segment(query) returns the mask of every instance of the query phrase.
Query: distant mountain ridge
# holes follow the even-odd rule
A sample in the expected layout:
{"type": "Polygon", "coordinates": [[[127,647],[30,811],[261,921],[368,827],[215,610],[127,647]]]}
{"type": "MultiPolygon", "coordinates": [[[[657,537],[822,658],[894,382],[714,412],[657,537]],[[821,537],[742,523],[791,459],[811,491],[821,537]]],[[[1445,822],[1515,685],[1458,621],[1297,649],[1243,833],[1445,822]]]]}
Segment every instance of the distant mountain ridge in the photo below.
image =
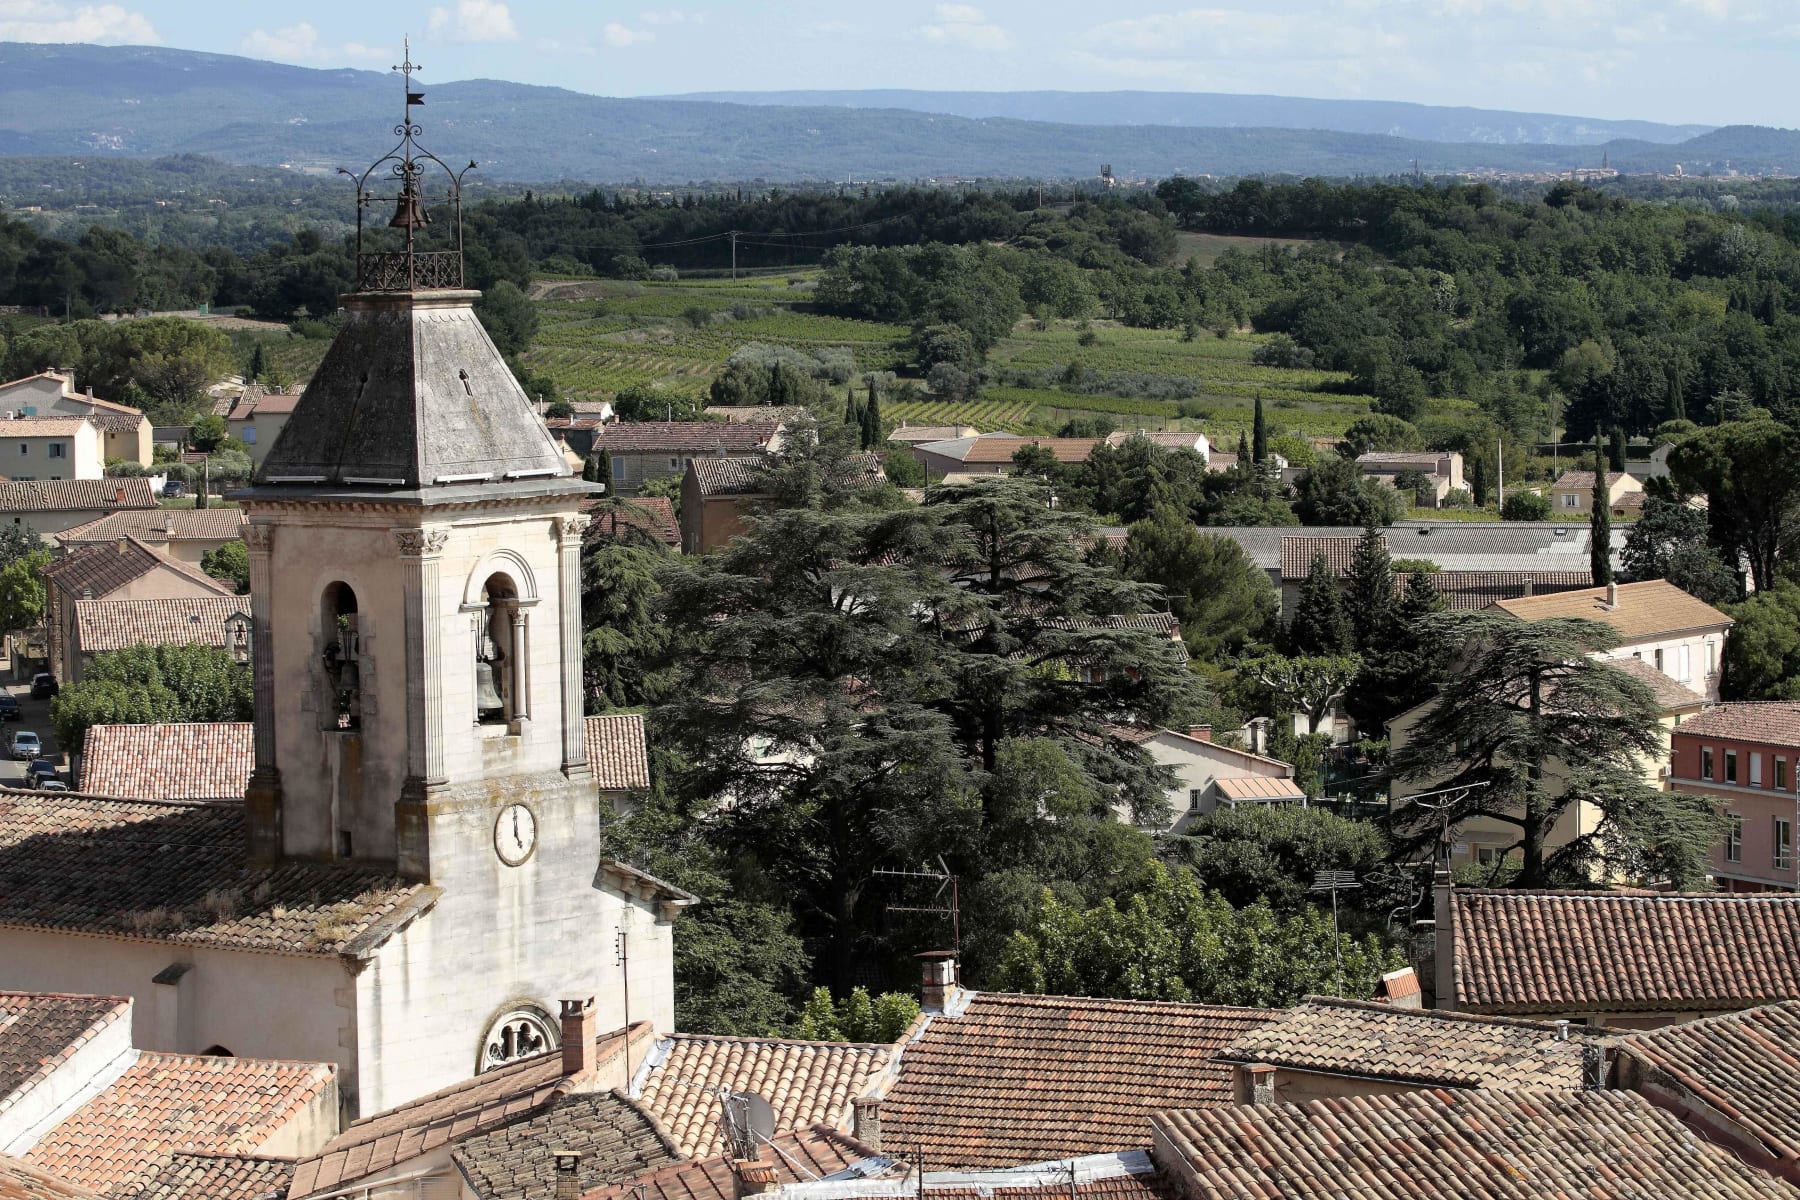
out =
{"type": "Polygon", "coordinates": [[[769,106],[897,109],[981,119],[997,118],[1081,125],[1149,125],[1224,128],[1276,128],[1370,134],[1450,143],[1596,145],[1622,139],[1672,145],[1716,129],[1703,124],[1676,125],[1636,120],[1617,120],[1376,100],[1330,100],[1251,94],[1130,91],[1098,92],[1040,91],[1006,92],[948,92],[896,89],[686,93],[658,98],[769,106]]]}
{"type": "MultiPolygon", "coordinates": [[[[424,140],[451,161],[478,160],[487,179],[657,183],[893,179],[1093,177],[1105,162],[1121,177],[1248,174],[1387,175],[1411,171],[1415,160],[1426,173],[1480,170],[1547,171],[1599,165],[1603,156],[1624,171],[1721,170],[1727,162],[1742,171],[1800,173],[1800,132],[1729,126],[1672,145],[1638,138],[1588,145],[1444,142],[1357,132],[1273,128],[1066,124],[995,117],[968,118],[895,109],[756,105],[669,99],[618,99],[490,79],[425,85],[424,140]]],[[[308,170],[360,167],[388,148],[400,105],[400,82],[386,72],[312,69],[167,48],[0,43],[0,155],[62,156],[199,154],[239,164],[285,164],[308,170]]]]}

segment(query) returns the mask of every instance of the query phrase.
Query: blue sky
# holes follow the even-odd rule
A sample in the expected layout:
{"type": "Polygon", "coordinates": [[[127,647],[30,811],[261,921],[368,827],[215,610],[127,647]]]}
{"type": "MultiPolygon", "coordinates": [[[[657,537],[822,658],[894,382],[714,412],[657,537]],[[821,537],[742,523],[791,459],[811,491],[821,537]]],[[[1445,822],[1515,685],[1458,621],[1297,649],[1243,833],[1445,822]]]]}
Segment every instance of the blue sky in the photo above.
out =
{"type": "Polygon", "coordinates": [[[87,4],[69,0],[0,0],[0,40],[154,43],[322,66],[385,67],[398,60],[400,34],[410,31],[427,82],[482,76],[545,83],[608,95],[807,88],[1039,89],[1220,91],[1399,100],[1683,122],[1800,125],[1793,75],[1800,62],[1800,0],[1208,0],[1202,8],[1155,0],[985,0],[978,4],[901,0],[687,0],[678,7],[574,0],[311,1],[303,6],[164,0],[87,4]]]}

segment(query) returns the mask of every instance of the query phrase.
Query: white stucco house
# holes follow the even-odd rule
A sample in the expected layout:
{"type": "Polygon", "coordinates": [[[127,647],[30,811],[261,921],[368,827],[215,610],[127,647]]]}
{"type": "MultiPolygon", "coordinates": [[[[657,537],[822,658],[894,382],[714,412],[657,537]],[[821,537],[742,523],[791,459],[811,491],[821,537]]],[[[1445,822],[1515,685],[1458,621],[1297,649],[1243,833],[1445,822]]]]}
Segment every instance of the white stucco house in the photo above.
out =
{"type": "Polygon", "coordinates": [[[1241,804],[1276,804],[1305,802],[1306,794],[1293,779],[1291,764],[1213,741],[1211,726],[1195,726],[1183,731],[1164,729],[1130,731],[1123,735],[1145,748],[1156,762],[1172,769],[1177,779],[1168,792],[1167,818],[1151,823],[1157,828],[1180,833],[1194,818],[1209,815],[1220,807],[1235,807],[1241,804]]]}

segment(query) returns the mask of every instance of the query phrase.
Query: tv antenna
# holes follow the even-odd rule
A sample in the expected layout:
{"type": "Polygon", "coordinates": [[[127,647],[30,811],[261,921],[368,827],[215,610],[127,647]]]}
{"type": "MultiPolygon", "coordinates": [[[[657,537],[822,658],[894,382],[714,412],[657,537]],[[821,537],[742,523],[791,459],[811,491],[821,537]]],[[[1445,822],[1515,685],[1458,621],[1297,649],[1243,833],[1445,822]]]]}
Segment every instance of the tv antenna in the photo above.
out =
{"type": "Polygon", "coordinates": [[[1361,888],[1353,872],[1341,870],[1316,871],[1313,883],[1308,890],[1312,893],[1329,893],[1331,897],[1333,924],[1333,945],[1336,964],[1336,996],[1343,998],[1343,973],[1337,897],[1340,891],[1353,891],[1361,888]]]}
{"type": "Polygon", "coordinates": [[[953,947],[958,963],[957,971],[960,977],[960,932],[959,877],[949,872],[941,854],[937,859],[937,871],[923,870],[915,871],[880,869],[872,871],[872,876],[888,878],[925,880],[937,883],[929,905],[908,905],[888,904],[884,911],[888,913],[908,913],[947,916],[952,925],[953,947]],[[944,902],[947,889],[949,902],[944,902]]]}

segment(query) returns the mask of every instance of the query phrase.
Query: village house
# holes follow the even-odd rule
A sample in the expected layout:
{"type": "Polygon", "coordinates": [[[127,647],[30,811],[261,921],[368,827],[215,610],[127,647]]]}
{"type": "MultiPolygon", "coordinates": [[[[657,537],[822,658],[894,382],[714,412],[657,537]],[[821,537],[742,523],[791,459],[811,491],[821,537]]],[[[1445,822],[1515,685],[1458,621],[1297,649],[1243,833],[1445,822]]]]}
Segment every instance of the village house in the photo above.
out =
{"type": "MultiPolygon", "coordinates": [[[[130,997],[0,991],[0,1152],[92,1193],[122,1197],[152,1195],[196,1169],[222,1170],[284,1190],[296,1157],[314,1153],[338,1131],[339,1102],[335,1069],[326,1063],[279,1061],[234,1056],[229,1048],[217,1045],[204,1054],[170,1054],[141,1049],[133,1042],[134,1004],[130,997]]],[[[250,1193],[200,1190],[189,1193],[195,1199],[250,1193]]],[[[35,1195],[10,1193],[0,1184],[0,1196],[35,1195]]]]}
{"type": "Polygon", "coordinates": [[[76,480],[101,480],[104,474],[101,430],[87,418],[74,416],[24,417],[0,420],[0,462],[9,478],[18,482],[76,480]]]}
{"type": "Polygon", "coordinates": [[[680,510],[683,554],[706,554],[725,545],[748,529],[745,505],[766,497],[762,487],[761,475],[767,461],[763,455],[739,455],[689,460],[683,477],[680,510]]]}
{"type": "Polygon", "coordinates": [[[1633,657],[1712,701],[1718,701],[1719,674],[1725,643],[1734,622],[1730,617],[1665,580],[1651,580],[1499,601],[1493,607],[1525,621],[1559,617],[1585,618],[1613,626],[1619,643],[1600,657],[1611,662],[1633,657]]]}
{"type": "Polygon", "coordinates": [[[240,541],[243,512],[237,508],[212,507],[204,509],[136,509],[113,513],[71,528],[55,535],[55,542],[66,551],[97,544],[116,544],[121,537],[131,537],[172,559],[198,566],[206,555],[226,545],[240,541]]]}
{"type": "Polygon", "coordinates": [[[1166,449],[1194,451],[1205,461],[1211,456],[1210,443],[1202,433],[1171,431],[1116,432],[1103,438],[1030,437],[997,433],[967,435],[939,441],[911,443],[910,450],[926,470],[927,480],[935,483],[948,476],[1005,475],[1013,471],[1013,455],[1028,445],[1048,453],[1059,463],[1070,465],[1085,462],[1098,445],[1121,446],[1128,440],[1141,437],[1166,449]]]}
{"type": "Polygon", "coordinates": [[[149,478],[110,477],[101,479],[46,481],[0,480],[0,521],[10,520],[12,525],[31,529],[47,540],[69,529],[119,511],[159,509],[149,478]]]}
{"type": "MultiPolygon", "coordinates": [[[[1559,475],[1551,487],[1552,520],[1586,520],[1592,511],[1596,476],[1592,470],[1568,470],[1559,475]]],[[[1605,484],[1610,516],[1617,518],[1633,518],[1641,513],[1646,497],[1643,481],[1627,472],[1607,471],[1605,484]]]]}
{"type": "Polygon", "coordinates": [[[675,422],[613,423],[595,432],[594,449],[608,458],[610,493],[634,497],[648,480],[682,476],[693,459],[775,451],[780,448],[783,426],[779,423],[680,421],[675,422]]]}
{"type": "Polygon", "coordinates": [[[1426,507],[1438,508],[1443,506],[1451,492],[1465,490],[1462,455],[1458,452],[1387,452],[1371,451],[1357,456],[1356,461],[1365,476],[1391,487],[1399,488],[1403,477],[1417,477],[1417,493],[1410,503],[1426,507]]]}
{"type": "MultiPolygon", "coordinates": [[[[0,414],[12,413],[22,417],[73,417],[86,419],[101,432],[100,458],[104,461],[123,461],[147,467],[153,464],[153,429],[147,416],[139,409],[95,397],[92,387],[77,392],[73,369],[59,369],[0,384],[0,414]]],[[[1,472],[17,478],[10,470],[1,472]]]]}
{"type": "Polygon", "coordinates": [[[1419,972],[1433,1008],[1645,1030],[1800,997],[1800,957],[1791,952],[1800,939],[1800,895],[1612,891],[1545,891],[1453,887],[1442,872],[1434,888],[1433,919],[1421,932],[1425,958],[1419,972]]]}
{"type": "Polygon", "coordinates": [[[67,642],[66,671],[69,682],[79,682],[94,654],[142,645],[201,645],[230,650],[241,662],[249,659],[250,598],[199,590],[195,595],[142,599],[81,599],[74,603],[73,633],[67,642]]]}
{"type": "Polygon", "coordinates": [[[1306,802],[1306,793],[1294,780],[1291,764],[1214,741],[1212,727],[1203,725],[1180,731],[1165,729],[1116,729],[1114,733],[1144,748],[1155,762],[1174,771],[1175,783],[1167,790],[1168,808],[1165,816],[1151,823],[1154,829],[1180,833],[1195,819],[1225,807],[1306,802]]]}
{"type": "Polygon", "coordinates": [[[224,598],[241,608],[232,588],[193,566],[162,556],[138,540],[126,536],[110,544],[94,544],[51,563],[42,570],[46,583],[45,621],[51,673],[61,682],[79,681],[85,657],[97,652],[93,643],[83,646],[78,635],[78,606],[83,602],[193,599],[205,597],[224,598]]]}
{"type": "Polygon", "coordinates": [[[304,388],[269,389],[258,383],[250,383],[241,394],[216,406],[214,411],[225,418],[228,435],[242,442],[253,464],[261,465],[300,402],[304,388]]]}
{"type": "Polygon", "coordinates": [[[1800,702],[1733,702],[1713,706],[1687,719],[1673,732],[1667,777],[1672,791],[1713,799],[1729,823],[1724,840],[1712,853],[1712,875],[1721,888],[1733,892],[1800,889],[1795,856],[1796,821],[1800,814],[1796,789],[1800,766],[1800,702]]]}

